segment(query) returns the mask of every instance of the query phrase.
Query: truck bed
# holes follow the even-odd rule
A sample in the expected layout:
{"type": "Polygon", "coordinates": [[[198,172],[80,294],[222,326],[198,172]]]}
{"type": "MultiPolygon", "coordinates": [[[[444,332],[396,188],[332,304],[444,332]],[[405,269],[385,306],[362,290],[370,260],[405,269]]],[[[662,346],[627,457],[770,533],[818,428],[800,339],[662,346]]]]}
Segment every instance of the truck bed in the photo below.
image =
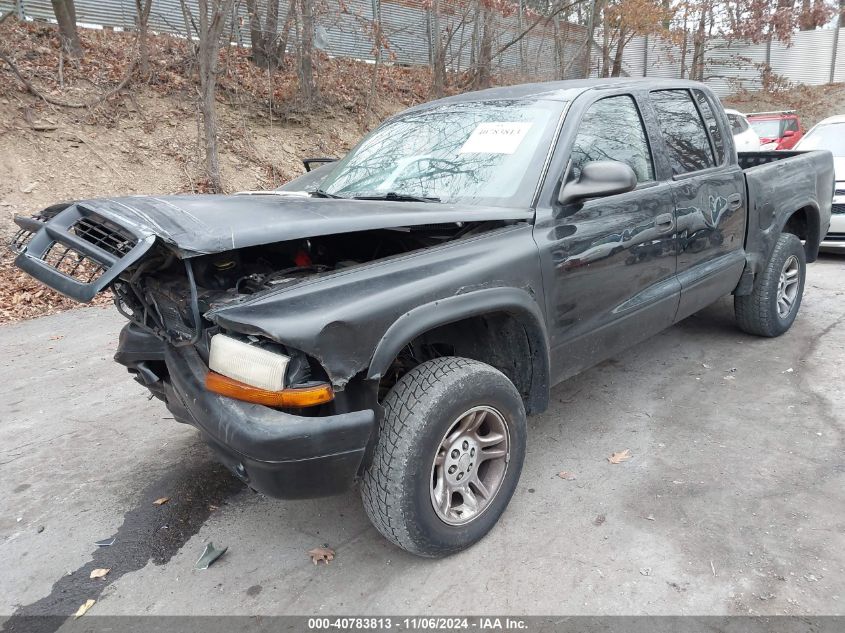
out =
{"type": "Polygon", "coordinates": [[[795,151],[780,151],[738,152],[738,162],[745,174],[747,199],[749,207],[746,246],[749,262],[755,273],[760,271],[786,222],[799,223],[791,229],[804,240],[807,261],[812,263],[817,257],[819,245],[829,227],[834,184],[833,161],[828,151],[795,151]],[[802,211],[793,217],[796,211],[802,211]]]}

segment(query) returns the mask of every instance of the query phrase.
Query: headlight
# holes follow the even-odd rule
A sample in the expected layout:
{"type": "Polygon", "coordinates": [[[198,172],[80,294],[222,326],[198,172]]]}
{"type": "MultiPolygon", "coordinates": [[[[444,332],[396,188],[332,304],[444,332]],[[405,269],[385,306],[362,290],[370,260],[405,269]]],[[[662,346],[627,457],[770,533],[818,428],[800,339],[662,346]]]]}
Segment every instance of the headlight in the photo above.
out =
{"type": "Polygon", "coordinates": [[[209,368],[217,373],[254,387],[269,391],[281,391],[285,386],[285,374],[290,358],[282,354],[270,351],[222,334],[216,334],[210,339],[209,368]]]}

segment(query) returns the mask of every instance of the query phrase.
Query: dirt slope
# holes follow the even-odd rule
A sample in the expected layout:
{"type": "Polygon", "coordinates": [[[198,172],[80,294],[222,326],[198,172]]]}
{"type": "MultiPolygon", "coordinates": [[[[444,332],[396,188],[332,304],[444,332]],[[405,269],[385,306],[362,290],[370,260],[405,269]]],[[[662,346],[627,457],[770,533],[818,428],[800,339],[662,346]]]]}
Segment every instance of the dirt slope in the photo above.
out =
{"type": "MultiPolygon", "coordinates": [[[[181,40],[159,35],[151,40],[152,71],[145,77],[138,76],[123,92],[92,108],[55,107],[36,97],[0,61],[0,240],[7,241],[14,232],[13,214],[30,214],[58,201],[118,195],[180,193],[204,190],[203,157],[198,145],[199,122],[190,56],[181,40]]],[[[290,62],[270,79],[249,62],[246,51],[235,49],[221,53],[221,73],[217,104],[220,132],[220,162],[226,192],[272,188],[304,172],[303,157],[340,156],[381,119],[427,96],[426,70],[383,67],[378,78],[378,99],[371,98],[372,66],[347,60],[318,59],[319,102],[307,108],[295,102],[296,76],[290,62]]],[[[18,69],[45,95],[68,102],[89,102],[118,84],[130,66],[131,36],[123,33],[81,30],[86,57],[78,66],[61,59],[55,31],[52,26],[7,20],[0,28],[0,46],[11,51],[18,69]]],[[[70,308],[76,304],[40,286],[14,268],[8,250],[0,248],[0,324],[70,308]]]]}

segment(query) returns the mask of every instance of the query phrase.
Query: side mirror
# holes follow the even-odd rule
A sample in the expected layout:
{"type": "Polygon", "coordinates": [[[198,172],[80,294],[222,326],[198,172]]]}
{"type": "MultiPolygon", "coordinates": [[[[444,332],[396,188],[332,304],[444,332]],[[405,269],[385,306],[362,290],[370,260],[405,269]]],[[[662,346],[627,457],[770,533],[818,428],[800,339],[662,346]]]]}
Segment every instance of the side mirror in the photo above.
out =
{"type": "Polygon", "coordinates": [[[785,130],[782,136],[784,138],[794,137],[795,135],[795,131],[791,130],[785,130]]]}
{"type": "Polygon", "coordinates": [[[617,161],[594,161],[585,164],[577,181],[566,183],[561,187],[558,197],[558,202],[563,205],[585,199],[602,197],[631,191],[637,187],[637,178],[635,172],[628,164],[617,161]]]}

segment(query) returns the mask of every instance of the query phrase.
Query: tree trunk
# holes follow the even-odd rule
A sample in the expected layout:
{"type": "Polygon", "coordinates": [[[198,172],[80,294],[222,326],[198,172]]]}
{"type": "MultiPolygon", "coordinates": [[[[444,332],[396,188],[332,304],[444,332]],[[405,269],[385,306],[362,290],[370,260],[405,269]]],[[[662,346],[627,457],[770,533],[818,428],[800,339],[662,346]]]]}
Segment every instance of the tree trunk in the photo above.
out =
{"type": "Polygon", "coordinates": [[[148,36],[148,23],[151,10],[152,0],[135,0],[137,15],[138,29],[139,65],[142,75],[146,76],[149,71],[149,52],[147,34],[148,36]]]}
{"type": "MultiPolygon", "coordinates": [[[[206,159],[206,172],[210,187],[215,192],[222,192],[222,186],[218,154],[218,128],[215,101],[218,57],[222,33],[226,18],[231,12],[235,0],[197,0],[199,14],[198,19],[197,33],[199,41],[196,50],[200,83],[200,101],[199,105],[203,121],[203,136],[206,159]]],[[[186,0],[179,0],[188,26],[194,22],[186,0]]]]}
{"type": "Polygon", "coordinates": [[[602,0],[592,0],[590,7],[587,10],[587,25],[586,42],[583,63],[583,76],[586,78],[590,76],[595,29],[598,15],[602,12],[602,0]]]}
{"type": "Polygon", "coordinates": [[[620,77],[622,72],[622,67],[624,48],[627,43],[627,34],[625,33],[625,29],[620,27],[619,36],[614,56],[611,72],[611,77],[620,77]]]}
{"type": "Polygon", "coordinates": [[[475,83],[477,88],[486,88],[491,86],[492,78],[492,57],[493,35],[493,13],[490,7],[480,3],[480,8],[482,20],[482,30],[478,56],[475,83]]]}
{"type": "Polygon", "coordinates": [[[284,50],[280,51],[278,39],[278,14],[279,0],[268,0],[265,18],[262,22],[256,0],[246,0],[247,12],[249,17],[250,35],[252,50],[252,61],[261,68],[274,69],[280,65],[283,58],[284,50]]]}
{"type": "Polygon", "coordinates": [[[434,0],[432,7],[432,26],[431,43],[434,49],[432,52],[432,72],[433,78],[432,93],[435,98],[439,98],[443,96],[445,92],[446,75],[444,42],[441,35],[440,24],[440,0],[434,0]]]}
{"type": "Polygon", "coordinates": [[[76,17],[75,8],[73,0],[51,0],[55,16],[58,24],[63,51],[70,56],[79,59],[83,57],[83,51],[76,27],[76,17]]]}
{"type": "Polygon", "coordinates": [[[299,60],[299,72],[300,96],[306,104],[312,103],[316,95],[316,88],[313,75],[313,52],[314,30],[313,0],[299,0],[302,23],[299,60]]]}
{"type": "Polygon", "coordinates": [[[693,57],[690,74],[690,79],[703,81],[704,72],[705,38],[707,10],[702,7],[698,26],[694,38],[693,57]]]}

